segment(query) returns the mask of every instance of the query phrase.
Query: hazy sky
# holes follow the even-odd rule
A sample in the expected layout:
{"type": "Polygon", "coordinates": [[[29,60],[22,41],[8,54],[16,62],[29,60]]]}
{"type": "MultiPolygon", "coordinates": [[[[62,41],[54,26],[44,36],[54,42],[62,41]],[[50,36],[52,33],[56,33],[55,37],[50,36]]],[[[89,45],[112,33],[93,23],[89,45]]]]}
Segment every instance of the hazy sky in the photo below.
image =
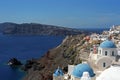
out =
{"type": "Polygon", "coordinates": [[[120,0],[0,0],[0,22],[9,22],[24,23],[28,22],[29,24],[30,22],[37,23],[47,24],[56,25],[70,27],[78,27],[76,28],[85,27],[107,27],[120,24],[120,0]]]}

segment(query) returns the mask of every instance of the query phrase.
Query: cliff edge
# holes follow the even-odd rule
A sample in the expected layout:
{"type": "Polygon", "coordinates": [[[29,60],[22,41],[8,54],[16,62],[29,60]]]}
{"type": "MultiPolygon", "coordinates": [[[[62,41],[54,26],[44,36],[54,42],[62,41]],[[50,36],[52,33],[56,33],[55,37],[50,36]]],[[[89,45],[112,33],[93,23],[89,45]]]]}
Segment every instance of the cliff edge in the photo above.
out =
{"type": "Polygon", "coordinates": [[[52,80],[52,75],[54,71],[58,66],[62,68],[64,72],[67,72],[67,68],[68,64],[76,64],[81,63],[81,60],[87,59],[89,54],[89,50],[88,46],[89,47],[92,45],[86,46],[85,43],[85,38],[84,40],[85,34],[80,34],[82,35],[67,36],[59,46],[55,48],[48,51],[42,58],[35,60],[33,60],[34,63],[30,65],[32,66],[28,69],[27,70],[27,74],[24,78],[23,80],[52,80]]]}

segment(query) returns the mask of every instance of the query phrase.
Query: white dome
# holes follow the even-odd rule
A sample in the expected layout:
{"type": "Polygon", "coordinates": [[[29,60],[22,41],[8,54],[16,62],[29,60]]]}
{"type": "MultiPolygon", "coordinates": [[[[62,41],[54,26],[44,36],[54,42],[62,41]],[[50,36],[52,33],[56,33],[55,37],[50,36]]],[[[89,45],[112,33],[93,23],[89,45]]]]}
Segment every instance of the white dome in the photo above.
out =
{"type": "Polygon", "coordinates": [[[120,66],[111,66],[111,67],[102,72],[96,79],[97,80],[120,80],[120,66]]]}

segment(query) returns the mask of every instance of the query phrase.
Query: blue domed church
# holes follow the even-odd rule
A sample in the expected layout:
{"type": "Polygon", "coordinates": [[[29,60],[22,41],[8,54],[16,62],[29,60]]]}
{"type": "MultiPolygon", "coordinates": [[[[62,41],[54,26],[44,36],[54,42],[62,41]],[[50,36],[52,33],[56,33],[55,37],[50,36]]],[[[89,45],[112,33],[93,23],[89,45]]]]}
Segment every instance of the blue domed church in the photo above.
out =
{"type": "Polygon", "coordinates": [[[56,70],[53,74],[53,80],[64,80],[64,74],[61,68],[57,67],[59,68],[57,69],[56,70]]]}
{"type": "Polygon", "coordinates": [[[115,62],[115,59],[118,54],[116,46],[113,41],[112,41],[108,39],[108,40],[102,42],[98,48],[98,49],[97,53],[92,53],[90,56],[90,58],[94,61],[96,65],[99,69],[103,69],[103,70],[109,67],[110,67],[113,62],[114,60],[115,62]]]}
{"type": "MultiPolygon", "coordinates": [[[[67,74],[64,74],[62,70],[63,69],[58,68],[53,74],[53,80],[91,80],[91,78],[95,76],[94,72],[90,65],[87,63],[81,63],[77,65],[72,65],[72,69],[71,67],[71,69],[68,69],[68,72],[67,74]],[[70,72],[72,73],[69,73],[70,72]]],[[[71,66],[69,65],[68,64],[68,68],[70,68],[71,66]]]]}
{"type": "Polygon", "coordinates": [[[91,77],[94,77],[95,75],[93,71],[93,70],[88,63],[81,63],[83,64],[79,64],[75,66],[71,75],[71,80],[83,80],[85,79],[81,79],[84,77],[84,73],[88,72],[87,73],[86,75],[85,73],[85,77],[88,78],[87,80],[91,80],[91,77]]]}

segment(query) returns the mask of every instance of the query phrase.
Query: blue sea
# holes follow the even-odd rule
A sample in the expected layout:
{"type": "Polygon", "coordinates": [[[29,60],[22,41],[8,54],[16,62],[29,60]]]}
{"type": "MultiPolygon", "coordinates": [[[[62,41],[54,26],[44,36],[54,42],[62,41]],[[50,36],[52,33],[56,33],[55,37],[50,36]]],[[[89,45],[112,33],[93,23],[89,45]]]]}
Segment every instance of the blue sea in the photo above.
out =
{"type": "Polygon", "coordinates": [[[108,30],[107,31],[111,28],[107,27],[104,27],[106,28],[82,28],[78,29],[81,30],[89,32],[101,34],[104,30],[108,30]]]}
{"type": "Polygon", "coordinates": [[[34,58],[39,58],[46,52],[50,49],[51,49],[57,46],[61,43],[64,38],[63,36],[9,36],[0,34],[0,80],[21,80],[22,78],[25,74],[26,73],[16,68],[11,68],[11,67],[7,65],[7,63],[9,59],[14,57],[23,62],[24,62],[29,59],[34,58]]]}

